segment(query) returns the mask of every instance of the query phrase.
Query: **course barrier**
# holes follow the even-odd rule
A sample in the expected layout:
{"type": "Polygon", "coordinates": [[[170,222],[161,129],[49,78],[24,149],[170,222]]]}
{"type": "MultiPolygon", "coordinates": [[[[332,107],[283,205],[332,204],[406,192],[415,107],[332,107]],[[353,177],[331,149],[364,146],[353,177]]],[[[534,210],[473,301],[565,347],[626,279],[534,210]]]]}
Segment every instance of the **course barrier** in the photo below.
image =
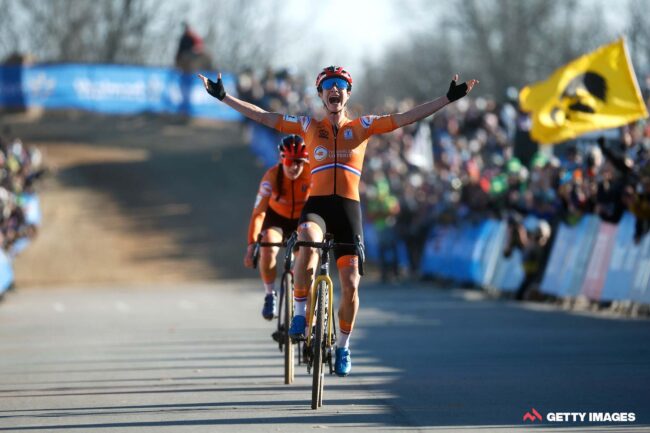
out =
{"type": "Polygon", "coordinates": [[[632,301],[640,303],[650,303],[650,237],[646,236],[639,245],[634,243],[633,238],[635,218],[627,212],[617,225],[601,221],[595,216],[586,216],[575,226],[560,225],[541,287],[541,292],[560,297],[572,297],[583,296],[593,301],[632,301]]]}
{"type": "MultiPolygon", "coordinates": [[[[224,104],[219,103],[206,92],[200,79],[194,74],[183,73],[175,69],[124,65],[54,64],[50,65],[18,66],[0,66],[0,107],[22,109],[33,107],[42,107],[46,109],[76,109],[111,114],[155,113],[164,114],[179,114],[189,116],[210,118],[227,121],[240,120],[242,116],[224,104]]],[[[228,93],[236,95],[236,86],[235,77],[230,74],[223,74],[222,79],[228,93]]],[[[214,76],[214,72],[204,74],[214,76]]]]}
{"type": "Polygon", "coordinates": [[[12,287],[14,280],[13,268],[11,260],[7,254],[3,249],[0,249],[0,295],[2,295],[12,287]]]}
{"type": "Polygon", "coordinates": [[[508,257],[504,257],[503,252],[505,247],[507,226],[505,222],[494,220],[486,220],[473,224],[463,224],[459,226],[451,226],[435,227],[429,235],[424,247],[420,269],[423,276],[440,277],[464,284],[471,284],[483,287],[494,287],[504,291],[515,291],[520,285],[523,280],[523,271],[521,265],[521,255],[520,251],[515,251],[508,257]]]}
{"type": "MultiPolygon", "coordinates": [[[[594,215],[588,215],[572,226],[561,223],[558,228],[540,286],[540,292],[560,298],[573,298],[581,296],[593,301],[631,301],[650,305],[650,236],[645,236],[638,245],[633,242],[635,218],[627,212],[618,225],[604,222],[594,215]]],[[[524,280],[522,253],[515,249],[509,257],[504,257],[507,227],[506,221],[485,220],[472,224],[466,223],[456,226],[440,226],[432,229],[425,243],[420,269],[423,276],[443,278],[462,284],[467,283],[486,288],[492,288],[505,292],[515,292],[524,280]]]]}
{"type": "MultiPolygon", "coordinates": [[[[371,223],[363,223],[363,229],[365,256],[367,260],[378,262],[380,259],[380,241],[378,233],[371,223]]],[[[405,243],[401,240],[397,240],[396,245],[396,252],[388,252],[386,258],[389,261],[395,259],[394,255],[397,254],[397,263],[400,268],[406,269],[410,268],[408,255],[405,243]]]]}

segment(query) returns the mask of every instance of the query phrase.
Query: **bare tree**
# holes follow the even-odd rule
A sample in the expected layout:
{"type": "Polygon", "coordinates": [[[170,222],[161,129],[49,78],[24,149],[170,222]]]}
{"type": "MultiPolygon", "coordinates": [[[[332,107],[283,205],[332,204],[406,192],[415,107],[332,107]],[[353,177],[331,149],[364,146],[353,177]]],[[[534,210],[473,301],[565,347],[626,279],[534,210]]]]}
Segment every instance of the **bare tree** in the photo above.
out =
{"type": "Polygon", "coordinates": [[[0,14],[0,56],[4,58],[16,52],[20,51],[20,40],[16,25],[13,23],[17,21],[17,13],[15,3],[10,0],[0,0],[0,10],[3,10],[0,14]]]}
{"type": "Polygon", "coordinates": [[[170,14],[170,8],[161,7],[155,0],[98,0],[91,2],[76,0],[51,0],[47,1],[31,0],[2,0],[4,9],[9,13],[2,13],[2,43],[0,47],[4,51],[20,50],[32,54],[40,61],[73,62],[139,63],[155,63],[160,61],[159,52],[164,51],[161,47],[173,42],[169,37],[167,29],[160,28],[157,24],[165,21],[165,14],[170,14]],[[161,37],[165,43],[160,44],[161,37]]]}
{"type": "Polygon", "coordinates": [[[280,47],[282,40],[281,23],[280,16],[281,2],[277,0],[221,0],[216,7],[208,2],[200,12],[207,29],[205,41],[218,68],[235,72],[247,67],[262,68],[269,65],[280,47]]]}
{"type": "Polygon", "coordinates": [[[556,2],[544,0],[469,0],[460,4],[448,2],[431,6],[422,2],[422,8],[437,8],[431,14],[437,19],[428,26],[432,29],[413,36],[401,46],[389,51],[385,59],[379,63],[385,65],[386,83],[392,83],[389,87],[398,97],[410,90],[412,96],[420,97],[431,96],[441,91],[442,81],[448,83],[450,75],[455,72],[462,72],[465,78],[474,77],[481,79],[481,93],[488,93],[499,99],[503,97],[508,86],[520,86],[544,78],[556,68],[573,58],[598,46],[610,38],[605,29],[602,10],[597,7],[587,7],[576,0],[556,2]]]}
{"type": "Polygon", "coordinates": [[[650,74],[650,26],[648,26],[648,21],[647,16],[650,5],[647,0],[631,0],[628,4],[628,22],[626,32],[629,45],[630,55],[634,64],[637,74],[642,75],[646,75],[650,74]]]}

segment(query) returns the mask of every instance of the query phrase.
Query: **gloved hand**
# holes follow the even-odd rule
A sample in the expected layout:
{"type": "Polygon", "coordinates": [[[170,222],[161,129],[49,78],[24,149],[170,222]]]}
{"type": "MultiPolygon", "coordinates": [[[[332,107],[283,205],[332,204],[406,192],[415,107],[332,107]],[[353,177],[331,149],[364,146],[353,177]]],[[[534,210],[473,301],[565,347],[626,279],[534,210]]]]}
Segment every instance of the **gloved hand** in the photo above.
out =
{"type": "Polygon", "coordinates": [[[463,83],[459,85],[457,83],[458,75],[455,75],[453,80],[451,81],[449,89],[446,95],[447,99],[451,102],[455,101],[463,97],[468,93],[469,89],[467,83],[463,83]]]}
{"type": "Polygon", "coordinates": [[[199,74],[199,76],[203,81],[207,92],[212,96],[220,100],[221,101],[225,98],[226,94],[221,77],[220,73],[216,82],[214,82],[208,78],[204,76],[199,74]]]}

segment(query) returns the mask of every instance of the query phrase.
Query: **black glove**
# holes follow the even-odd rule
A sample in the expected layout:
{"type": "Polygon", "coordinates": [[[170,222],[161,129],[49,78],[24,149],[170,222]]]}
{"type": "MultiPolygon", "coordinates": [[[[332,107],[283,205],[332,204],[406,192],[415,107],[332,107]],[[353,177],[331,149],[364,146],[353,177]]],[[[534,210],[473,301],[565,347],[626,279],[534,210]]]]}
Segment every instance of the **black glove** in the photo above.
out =
{"type": "Polygon", "coordinates": [[[221,101],[225,98],[226,94],[221,78],[219,78],[216,83],[209,79],[208,78],[207,92],[212,96],[220,100],[221,101]]]}
{"type": "Polygon", "coordinates": [[[446,95],[447,99],[451,102],[455,101],[467,95],[468,91],[468,87],[466,83],[459,84],[458,86],[456,81],[452,80],[450,85],[449,90],[446,95]]]}

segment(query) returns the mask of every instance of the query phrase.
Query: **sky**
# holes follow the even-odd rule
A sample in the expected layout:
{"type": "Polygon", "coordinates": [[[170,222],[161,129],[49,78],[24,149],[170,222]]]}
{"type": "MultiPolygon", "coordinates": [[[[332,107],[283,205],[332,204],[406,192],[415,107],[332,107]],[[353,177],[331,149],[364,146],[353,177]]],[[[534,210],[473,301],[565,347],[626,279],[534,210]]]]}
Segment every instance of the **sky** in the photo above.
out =
{"type": "MultiPolygon", "coordinates": [[[[282,0],[273,4],[283,26],[295,24],[295,30],[291,28],[281,31],[284,42],[278,53],[273,55],[273,67],[294,67],[299,70],[310,71],[332,64],[344,66],[354,75],[362,73],[367,60],[378,60],[389,47],[404,41],[408,41],[410,34],[424,30],[431,31],[439,12],[448,12],[450,7],[463,7],[463,1],[445,0],[282,0]]],[[[630,0],[579,0],[583,7],[600,6],[606,11],[606,19],[611,27],[621,27],[625,17],[626,5],[630,0]]],[[[189,6],[198,0],[185,0],[189,6]]],[[[546,0],[552,2],[559,2],[567,0],[546,0]]]]}
{"type": "Polygon", "coordinates": [[[355,71],[360,72],[365,59],[377,60],[388,46],[397,42],[408,32],[419,28],[424,24],[413,19],[406,21],[400,18],[403,7],[413,7],[417,2],[405,0],[400,1],[388,0],[324,0],[320,1],[288,0],[284,15],[298,23],[309,22],[305,34],[300,35],[277,59],[277,65],[305,62],[304,53],[312,51],[315,45],[319,47],[321,52],[313,55],[328,59],[327,64],[336,64],[344,66],[354,75],[355,71]]]}
{"type": "MultiPolygon", "coordinates": [[[[286,0],[282,11],[286,18],[297,23],[308,23],[304,32],[300,33],[276,58],[276,66],[299,65],[305,69],[311,69],[316,66],[308,63],[314,58],[327,59],[327,64],[335,64],[344,66],[354,75],[362,71],[365,59],[377,60],[388,47],[405,39],[409,33],[424,29],[434,21],[431,9],[425,14],[420,10],[421,0],[286,0]],[[320,52],[315,52],[314,47],[318,47],[320,52]]],[[[624,20],[623,11],[628,0],[582,0],[584,5],[601,5],[606,12],[606,20],[611,28],[620,28],[624,20]]],[[[452,4],[462,8],[462,2],[438,2],[438,7],[448,7],[452,4]]]]}

